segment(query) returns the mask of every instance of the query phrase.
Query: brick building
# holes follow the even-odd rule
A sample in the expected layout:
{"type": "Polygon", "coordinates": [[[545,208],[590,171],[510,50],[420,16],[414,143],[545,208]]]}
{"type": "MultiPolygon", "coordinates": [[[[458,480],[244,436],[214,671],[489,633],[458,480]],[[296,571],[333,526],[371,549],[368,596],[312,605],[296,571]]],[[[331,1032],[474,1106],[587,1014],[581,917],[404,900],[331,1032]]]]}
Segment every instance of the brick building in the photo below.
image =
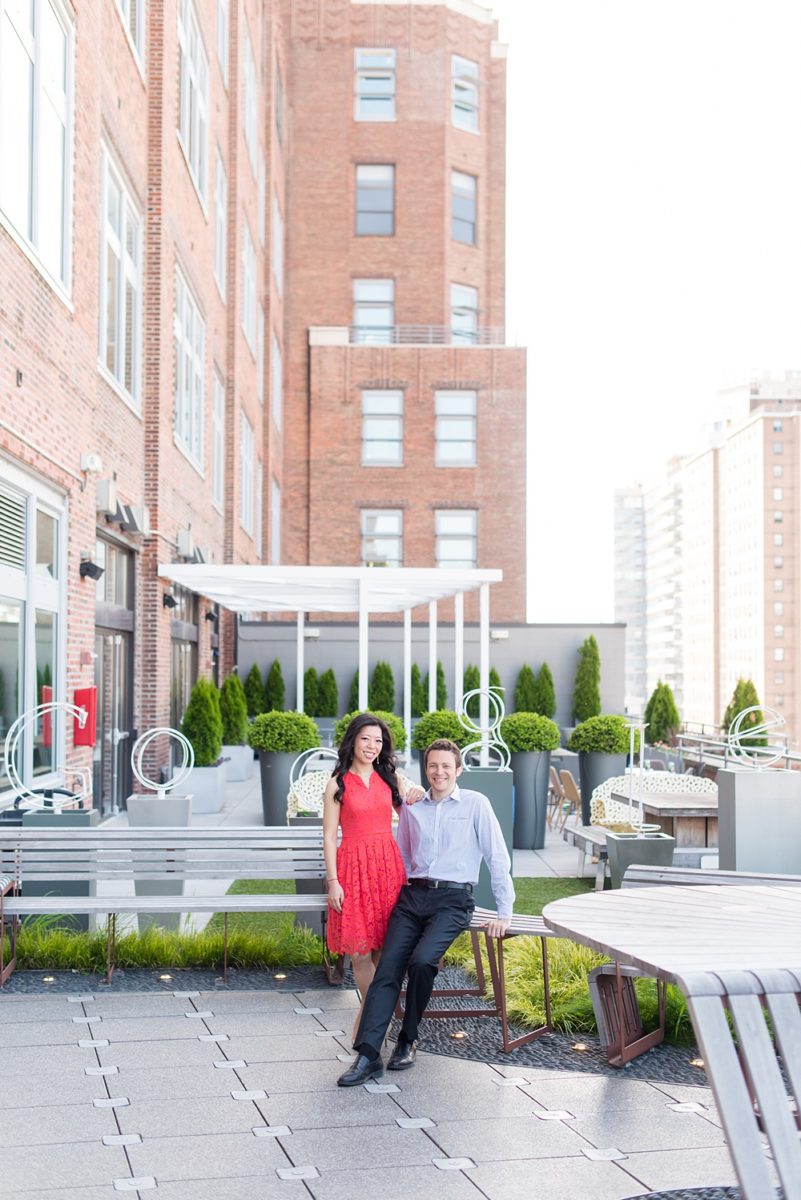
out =
{"type": "MultiPolygon", "coordinates": [[[[130,734],[179,720],[194,678],[231,667],[236,629],[201,597],[168,589],[156,564],[179,558],[237,562],[463,564],[503,567],[493,618],[524,619],[524,354],[504,346],[504,52],[489,12],[467,0],[423,4],[308,0],[79,0],[32,0],[30,7],[0,0],[0,732],[44,695],[70,699],[76,687],[98,686],[99,734],[96,749],[69,751],[70,764],[94,768],[96,802],[108,812],[125,798],[130,734]]],[[[67,756],[70,732],[39,727],[24,747],[24,772],[44,781],[67,756]]]]}

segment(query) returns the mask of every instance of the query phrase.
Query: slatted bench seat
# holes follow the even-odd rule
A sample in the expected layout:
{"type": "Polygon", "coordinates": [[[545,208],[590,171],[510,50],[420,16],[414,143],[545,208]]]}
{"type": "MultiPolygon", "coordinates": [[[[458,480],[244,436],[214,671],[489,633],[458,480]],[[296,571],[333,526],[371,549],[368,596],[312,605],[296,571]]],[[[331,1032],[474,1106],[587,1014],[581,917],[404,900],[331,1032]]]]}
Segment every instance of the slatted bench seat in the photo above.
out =
{"type": "MultiPolygon", "coordinates": [[[[117,915],[131,913],[150,915],[223,912],[223,976],[228,974],[228,916],[232,913],[320,913],[325,932],[328,899],[321,888],[320,894],[215,894],[211,886],[195,895],[176,894],[175,883],[225,883],[242,879],[308,881],[325,879],[321,827],[314,827],[112,829],[0,829],[0,875],[11,882],[0,900],[0,942],[10,933],[11,955],[7,967],[0,962],[0,987],[13,969],[19,918],[49,914],[88,914],[107,918],[107,981],[113,973],[117,915]],[[149,880],[153,895],[96,895],[97,884],[133,884],[149,880]],[[85,883],[87,896],[58,895],[59,883],[85,883]],[[25,894],[35,884],[38,895],[25,894]]],[[[326,955],[326,974],[330,981],[340,977],[326,955]]]]}

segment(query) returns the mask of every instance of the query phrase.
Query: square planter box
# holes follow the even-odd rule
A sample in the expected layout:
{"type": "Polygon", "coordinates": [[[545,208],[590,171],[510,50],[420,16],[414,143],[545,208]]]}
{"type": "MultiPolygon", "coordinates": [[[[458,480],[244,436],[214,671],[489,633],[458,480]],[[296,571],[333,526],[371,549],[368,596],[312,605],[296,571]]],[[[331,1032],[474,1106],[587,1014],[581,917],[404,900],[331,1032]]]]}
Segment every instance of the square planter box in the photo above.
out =
{"type": "Polygon", "coordinates": [[[252,776],[255,763],[252,749],[247,745],[222,745],[222,757],[228,760],[225,764],[227,782],[241,782],[248,781],[252,776]]]}
{"type": "Polygon", "coordinates": [[[178,794],[192,796],[192,815],[218,813],[223,808],[227,778],[226,763],[209,767],[194,767],[180,786],[181,790],[178,794]]]}
{"type": "MultiPolygon", "coordinates": [[[[130,795],[126,804],[130,828],[187,828],[190,823],[192,804],[192,795],[177,795],[170,793],[162,797],[156,795],[139,793],[130,795]]],[[[145,897],[156,895],[184,895],[184,880],[157,880],[135,879],[135,895],[145,897]]],[[[138,926],[141,934],[150,925],[176,931],[180,930],[181,912],[156,915],[138,913],[138,926]]]]}
{"type": "Polygon", "coordinates": [[[620,888],[626,869],[633,864],[653,866],[672,866],[675,838],[663,833],[628,834],[606,831],[606,844],[609,863],[612,888],[620,888]]]}

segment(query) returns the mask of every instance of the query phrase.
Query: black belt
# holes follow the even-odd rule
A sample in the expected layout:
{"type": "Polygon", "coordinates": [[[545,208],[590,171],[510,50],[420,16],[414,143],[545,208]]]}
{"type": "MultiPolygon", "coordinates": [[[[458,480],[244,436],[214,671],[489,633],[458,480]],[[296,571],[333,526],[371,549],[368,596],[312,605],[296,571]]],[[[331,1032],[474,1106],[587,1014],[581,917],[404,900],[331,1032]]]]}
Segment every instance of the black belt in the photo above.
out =
{"type": "Polygon", "coordinates": [[[474,884],[470,882],[460,882],[427,878],[419,877],[415,877],[408,880],[410,886],[420,887],[430,889],[456,889],[466,891],[472,895],[474,884]]]}

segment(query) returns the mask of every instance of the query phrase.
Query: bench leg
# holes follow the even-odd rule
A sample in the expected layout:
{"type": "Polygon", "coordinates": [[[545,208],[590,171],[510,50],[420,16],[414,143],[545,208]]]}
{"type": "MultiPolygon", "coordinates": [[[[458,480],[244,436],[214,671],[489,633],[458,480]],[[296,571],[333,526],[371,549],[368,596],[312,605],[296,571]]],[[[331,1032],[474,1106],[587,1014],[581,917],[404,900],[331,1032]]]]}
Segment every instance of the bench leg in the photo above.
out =
{"type": "Polygon", "coordinates": [[[578,859],[577,874],[578,878],[583,878],[586,862],[586,850],[582,849],[579,849],[578,854],[578,859]]]}
{"type": "Polygon", "coordinates": [[[597,861],[594,891],[604,891],[607,859],[599,853],[599,856],[597,861]]]}
{"type": "Polygon", "coordinates": [[[107,918],[107,946],[106,967],[105,984],[110,984],[112,979],[116,954],[116,914],[110,913],[107,918]]]}
{"type": "Polygon", "coordinates": [[[647,1034],[643,1032],[633,981],[630,977],[624,981],[620,968],[620,963],[616,961],[614,991],[616,1011],[609,1014],[617,1024],[617,1039],[609,1045],[606,1055],[611,1066],[623,1067],[632,1060],[663,1041],[665,1033],[666,994],[666,982],[656,979],[658,1006],[658,1027],[647,1034]]]}
{"type": "Polygon", "coordinates": [[[548,958],[546,937],[540,937],[543,968],[544,1001],[545,1007],[545,1020],[544,1024],[515,1038],[510,1037],[505,986],[505,977],[503,943],[503,938],[491,939],[485,934],[496,1006],[501,1020],[503,1051],[508,1053],[552,1031],[548,958]],[[494,947],[492,941],[497,941],[497,961],[494,947]]]}
{"type": "Polygon", "coordinates": [[[224,914],[224,927],[223,950],[223,978],[225,983],[228,984],[228,919],[229,915],[226,911],[224,914]]]}
{"type": "MultiPolygon", "coordinates": [[[[3,896],[0,894],[0,989],[16,969],[16,947],[18,928],[18,919],[16,915],[12,917],[9,926],[10,957],[6,963],[5,958],[5,947],[6,925],[3,896]]],[[[17,895],[17,889],[14,884],[8,894],[17,895]]]]}

